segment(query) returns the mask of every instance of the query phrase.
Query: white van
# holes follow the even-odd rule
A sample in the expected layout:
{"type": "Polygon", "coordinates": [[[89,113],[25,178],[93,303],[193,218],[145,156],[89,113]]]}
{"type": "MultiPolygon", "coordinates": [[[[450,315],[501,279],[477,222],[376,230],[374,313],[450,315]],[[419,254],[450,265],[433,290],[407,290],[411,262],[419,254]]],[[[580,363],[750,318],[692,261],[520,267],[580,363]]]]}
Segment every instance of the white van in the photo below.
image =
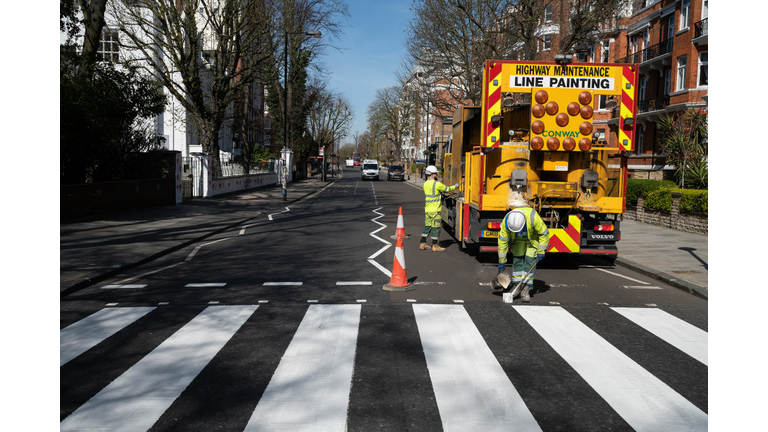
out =
{"type": "Polygon", "coordinates": [[[362,180],[369,179],[374,180],[379,180],[379,169],[378,160],[373,160],[367,159],[363,161],[362,172],[362,180]]]}

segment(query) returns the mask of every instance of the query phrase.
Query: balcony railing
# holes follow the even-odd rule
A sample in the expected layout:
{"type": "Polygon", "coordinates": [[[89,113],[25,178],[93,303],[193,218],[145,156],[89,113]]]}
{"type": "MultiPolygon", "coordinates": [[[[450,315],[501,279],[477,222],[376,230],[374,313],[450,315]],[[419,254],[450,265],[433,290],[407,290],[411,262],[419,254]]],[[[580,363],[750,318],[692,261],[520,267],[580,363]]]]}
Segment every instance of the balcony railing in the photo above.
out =
{"type": "Polygon", "coordinates": [[[706,18],[694,24],[694,38],[698,38],[704,36],[708,34],[708,18],[706,18]]]}
{"type": "Polygon", "coordinates": [[[647,99],[638,101],[638,112],[642,113],[654,111],[661,110],[669,106],[670,99],[668,94],[667,95],[652,99],[647,99]]]}
{"type": "Polygon", "coordinates": [[[619,63],[642,63],[672,52],[674,39],[670,38],[631,55],[619,60],[619,63]]]}

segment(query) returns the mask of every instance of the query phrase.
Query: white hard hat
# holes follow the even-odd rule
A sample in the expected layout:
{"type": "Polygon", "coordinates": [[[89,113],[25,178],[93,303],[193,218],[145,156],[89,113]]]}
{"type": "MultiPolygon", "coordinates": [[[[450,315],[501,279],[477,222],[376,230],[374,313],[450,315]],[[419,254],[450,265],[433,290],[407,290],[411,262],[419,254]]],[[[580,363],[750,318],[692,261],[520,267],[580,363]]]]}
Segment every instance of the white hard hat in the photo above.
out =
{"type": "Polygon", "coordinates": [[[507,228],[508,230],[516,233],[521,231],[526,224],[526,218],[524,213],[520,211],[514,210],[507,215],[506,220],[507,228]]]}
{"type": "Polygon", "coordinates": [[[425,170],[426,175],[430,175],[438,173],[438,172],[437,168],[433,165],[429,165],[425,170]]]}

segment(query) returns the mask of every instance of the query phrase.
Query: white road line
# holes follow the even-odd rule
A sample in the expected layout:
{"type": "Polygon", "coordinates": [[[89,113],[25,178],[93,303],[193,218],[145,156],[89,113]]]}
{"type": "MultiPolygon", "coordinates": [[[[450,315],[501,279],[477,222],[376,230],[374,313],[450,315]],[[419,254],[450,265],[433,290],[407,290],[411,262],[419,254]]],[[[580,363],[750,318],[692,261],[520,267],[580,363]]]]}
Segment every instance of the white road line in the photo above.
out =
{"type": "Polygon", "coordinates": [[[378,205],[378,202],[375,189],[373,182],[371,182],[371,185],[374,198],[374,205],[378,205]]]}
{"type": "Polygon", "coordinates": [[[225,238],[224,238],[210,242],[201,245],[194,248],[194,249],[188,256],[188,257],[184,260],[188,262],[191,261],[193,257],[197,254],[202,247],[217,243],[223,241],[227,240],[230,238],[229,237],[225,238]]]}
{"type": "Polygon", "coordinates": [[[105,285],[100,288],[102,289],[139,289],[144,288],[148,285],[144,284],[116,284],[112,285],[105,285]]]}
{"type": "Polygon", "coordinates": [[[61,366],[88,350],[123,328],[155,309],[155,307],[120,307],[100,310],[60,330],[60,366],[61,366]]]}
{"type": "Polygon", "coordinates": [[[536,421],[467,313],[463,306],[457,305],[415,304],[413,308],[428,368],[444,429],[454,431],[493,430],[506,431],[541,430],[536,421]]]}
{"type": "Polygon", "coordinates": [[[603,399],[633,428],[638,431],[696,431],[707,430],[709,416],[609,343],[588,327],[561,307],[512,306],[545,340],[603,399]]]}
{"type": "Polygon", "coordinates": [[[622,285],[623,288],[627,289],[631,289],[652,290],[661,290],[662,288],[657,286],[645,285],[636,286],[634,285],[622,285]]]}
{"type": "Polygon", "coordinates": [[[360,317],[361,305],[310,305],[302,321],[252,415],[244,431],[285,430],[315,430],[344,432],[346,428],[347,413],[360,317]]]}
{"type": "Polygon", "coordinates": [[[381,225],[381,227],[371,232],[369,235],[385,244],[385,246],[367,258],[368,262],[373,265],[381,271],[388,277],[392,277],[391,271],[385,268],[375,261],[375,258],[386,250],[391,247],[391,243],[375,235],[378,232],[388,227],[376,220],[384,216],[384,214],[377,211],[381,209],[381,206],[371,211],[379,215],[379,216],[370,220],[377,224],[381,225]]]}
{"type": "Polygon", "coordinates": [[[227,285],[227,283],[189,283],[184,286],[187,288],[200,288],[219,287],[223,287],[227,285]]]}
{"type": "Polygon", "coordinates": [[[172,268],[185,263],[183,262],[179,262],[174,264],[163,267],[137,276],[124,279],[116,283],[116,285],[120,285],[127,284],[137,279],[143,278],[150,275],[172,268]]]}
{"type": "Polygon", "coordinates": [[[285,213],[290,211],[289,207],[285,207],[285,210],[280,212],[275,213],[268,215],[268,218],[270,221],[273,220],[272,216],[278,214],[280,214],[285,213]]]}
{"type": "Polygon", "coordinates": [[[338,286],[365,286],[372,285],[372,281],[337,281],[336,284],[338,286]]]}
{"type": "Polygon", "coordinates": [[[616,276],[642,284],[647,285],[650,283],[642,281],[623,275],[605,269],[592,267],[597,270],[616,276]]]}
{"type": "Polygon", "coordinates": [[[251,226],[251,224],[247,225],[244,225],[241,229],[239,233],[241,236],[245,234],[247,228],[251,226]]]}
{"type": "Polygon", "coordinates": [[[302,286],[304,282],[293,282],[287,281],[285,282],[265,282],[264,281],[263,286],[302,286]]]}
{"type": "Polygon", "coordinates": [[[150,429],[162,414],[218,352],[258,307],[253,305],[243,306],[209,306],[191,321],[80,407],[60,423],[60,431],[93,430],[126,431],[142,431],[150,429]]]}
{"type": "Polygon", "coordinates": [[[660,309],[654,308],[642,308],[612,307],[613,310],[640,326],[704,364],[708,366],[708,333],[660,309]]]}

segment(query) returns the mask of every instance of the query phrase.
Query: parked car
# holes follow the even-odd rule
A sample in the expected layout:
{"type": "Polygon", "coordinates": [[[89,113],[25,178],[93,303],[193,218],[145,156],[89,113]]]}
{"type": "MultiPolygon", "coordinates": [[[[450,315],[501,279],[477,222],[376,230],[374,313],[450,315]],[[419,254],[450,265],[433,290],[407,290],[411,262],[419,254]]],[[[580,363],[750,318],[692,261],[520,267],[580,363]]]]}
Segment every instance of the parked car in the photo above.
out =
{"type": "Polygon", "coordinates": [[[364,160],[362,167],[362,180],[369,179],[374,180],[379,180],[379,168],[378,161],[374,160],[364,160]]]}
{"type": "Polygon", "coordinates": [[[405,177],[404,170],[402,165],[390,165],[388,171],[387,180],[394,180],[405,181],[405,177]]]}

